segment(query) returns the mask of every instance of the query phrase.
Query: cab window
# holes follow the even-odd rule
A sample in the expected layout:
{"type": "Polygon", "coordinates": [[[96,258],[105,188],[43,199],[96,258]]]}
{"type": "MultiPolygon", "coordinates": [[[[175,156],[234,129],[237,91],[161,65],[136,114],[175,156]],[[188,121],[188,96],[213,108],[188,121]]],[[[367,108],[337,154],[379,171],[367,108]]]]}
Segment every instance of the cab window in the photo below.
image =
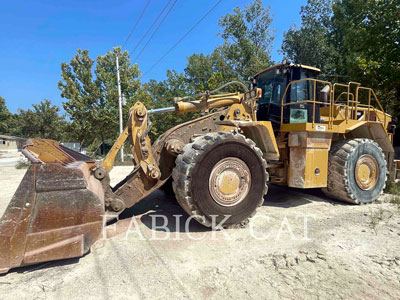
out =
{"type": "Polygon", "coordinates": [[[271,104],[281,105],[281,100],[282,94],[284,90],[286,82],[281,74],[277,74],[277,69],[274,69],[262,74],[258,78],[257,87],[262,88],[262,97],[259,101],[260,104],[271,104]]]}
{"type": "MultiPolygon", "coordinates": [[[[290,89],[290,102],[292,103],[301,101],[306,100],[312,100],[313,98],[313,82],[311,81],[302,81],[304,82],[295,83],[291,84],[290,89]]],[[[311,73],[306,70],[298,68],[293,68],[292,77],[292,81],[294,81],[307,78],[312,78],[314,77],[311,73]]]]}

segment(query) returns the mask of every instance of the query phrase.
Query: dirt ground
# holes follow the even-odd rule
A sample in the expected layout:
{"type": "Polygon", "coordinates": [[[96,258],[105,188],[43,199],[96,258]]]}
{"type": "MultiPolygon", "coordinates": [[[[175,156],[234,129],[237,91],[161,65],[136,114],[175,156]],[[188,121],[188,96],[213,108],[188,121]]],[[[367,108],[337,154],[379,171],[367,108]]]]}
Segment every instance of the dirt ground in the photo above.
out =
{"type": "MultiPolygon", "coordinates": [[[[113,237],[99,242],[89,254],[81,258],[48,263],[16,269],[0,277],[0,293],[2,299],[220,299],[400,299],[400,206],[382,200],[370,205],[354,206],[328,200],[317,190],[301,191],[287,188],[271,187],[264,204],[247,228],[211,231],[191,220],[188,234],[184,229],[188,217],[171,196],[157,191],[124,214],[124,219],[107,230],[113,237]],[[161,229],[151,225],[155,215],[165,216],[169,220],[170,237],[161,229]],[[177,222],[173,215],[182,215],[177,222]],[[118,235],[113,234],[114,230],[120,231],[118,235]]],[[[0,215],[4,211],[25,172],[11,167],[0,167],[0,215]]],[[[111,175],[115,182],[129,172],[130,167],[116,167],[111,175]]],[[[162,219],[158,217],[156,225],[161,225],[162,219]]]]}

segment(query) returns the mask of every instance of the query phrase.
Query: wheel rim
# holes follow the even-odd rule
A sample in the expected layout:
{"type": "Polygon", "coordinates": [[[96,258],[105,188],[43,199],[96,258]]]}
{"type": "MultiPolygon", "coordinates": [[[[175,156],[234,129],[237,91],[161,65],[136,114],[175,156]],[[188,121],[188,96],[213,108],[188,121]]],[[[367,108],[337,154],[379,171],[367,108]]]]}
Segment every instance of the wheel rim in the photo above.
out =
{"type": "Polygon", "coordinates": [[[221,160],[216,164],[211,172],[209,179],[209,190],[212,197],[215,202],[222,206],[234,206],[241,202],[247,195],[249,191],[251,183],[251,174],[249,169],[245,162],[240,159],[233,157],[229,157],[221,160]]]}
{"type": "Polygon", "coordinates": [[[373,156],[367,154],[361,156],[358,160],[355,169],[355,177],[357,185],[363,190],[370,190],[375,187],[378,179],[379,174],[379,170],[377,162],[373,156]]]}

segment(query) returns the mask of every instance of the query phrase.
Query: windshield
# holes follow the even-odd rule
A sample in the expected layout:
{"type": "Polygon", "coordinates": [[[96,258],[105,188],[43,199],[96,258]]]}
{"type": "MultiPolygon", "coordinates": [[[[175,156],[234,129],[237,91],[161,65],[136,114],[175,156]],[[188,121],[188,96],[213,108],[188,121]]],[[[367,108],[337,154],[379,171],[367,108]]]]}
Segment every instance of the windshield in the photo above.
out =
{"type": "MultiPolygon", "coordinates": [[[[315,72],[298,67],[294,67],[289,70],[291,71],[284,74],[281,69],[273,69],[261,74],[257,77],[257,87],[262,89],[262,96],[258,104],[270,104],[281,105],[281,99],[287,86],[287,77],[292,81],[308,78],[316,78],[315,72]]],[[[305,100],[311,100],[313,96],[313,81],[304,81],[302,82],[291,84],[285,100],[285,102],[297,102],[305,100]]]]}
{"type": "Polygon", "coordinates": [[[274,69],[259,75],[257,81],[257,87],[262,89],[262,96],[258,103],[263,104],[268,104],[273,103],[271,104],[281,105],[281,98],[283,93],[286,86],[286,81],[283,76],[284,75],[278,74],[277,76],[277,71],[278,70],[274,69]]]}

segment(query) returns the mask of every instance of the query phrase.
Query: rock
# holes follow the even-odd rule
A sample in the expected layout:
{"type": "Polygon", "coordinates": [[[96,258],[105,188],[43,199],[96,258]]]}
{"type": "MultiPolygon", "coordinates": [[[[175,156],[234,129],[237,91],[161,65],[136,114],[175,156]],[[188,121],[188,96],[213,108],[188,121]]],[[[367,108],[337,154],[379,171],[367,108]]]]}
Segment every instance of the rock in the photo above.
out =
{"type": "Polygon", "coordinates": [[[308,255],[306,256],[307,260],[308,261],[309,261],[313,263],[314,263],[317,261],[314,259],[315,258],[310,255],[308,255]]]}

